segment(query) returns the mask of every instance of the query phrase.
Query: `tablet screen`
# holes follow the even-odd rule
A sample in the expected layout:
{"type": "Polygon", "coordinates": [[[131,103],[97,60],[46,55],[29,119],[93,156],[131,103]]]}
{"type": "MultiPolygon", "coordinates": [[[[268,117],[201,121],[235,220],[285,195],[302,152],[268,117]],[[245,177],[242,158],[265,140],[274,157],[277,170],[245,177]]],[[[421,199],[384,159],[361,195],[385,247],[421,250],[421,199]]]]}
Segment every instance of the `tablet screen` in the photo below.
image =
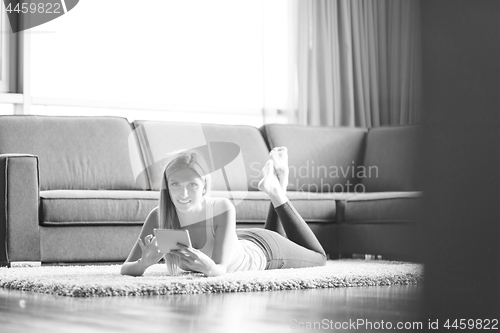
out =
{"type": "Polygon", "coordinates": [[[176,245],[179,243],[191,247],[191,243],[188,230],[159,229],[154,229],[154,233],[159,247],[160,251],[164,253],[169,253],[171,250],[180,248],[176,245]]]}

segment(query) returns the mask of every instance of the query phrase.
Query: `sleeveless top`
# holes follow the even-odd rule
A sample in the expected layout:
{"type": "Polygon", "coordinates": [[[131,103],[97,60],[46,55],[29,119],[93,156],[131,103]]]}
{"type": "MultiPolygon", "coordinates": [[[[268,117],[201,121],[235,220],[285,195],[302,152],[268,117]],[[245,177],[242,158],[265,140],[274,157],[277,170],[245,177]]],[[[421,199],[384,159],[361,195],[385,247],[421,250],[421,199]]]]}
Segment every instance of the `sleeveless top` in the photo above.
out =
{"type": "MultiPolygon", "coordinates": [[[[230,263],[227,268],[228,273],[229,272],[251,270],[264,270],[267,263],[267,259],[264,253],[260,247],[250,240],[244,239],[238,239],[238,241],[233,245],[230,263]]],[[[200,250],[212,259],[215,237],[215,227],[213,219],[214,215],[213,210],[216,198],[206,197],[206,241],[204,246],[200,250]]]]}

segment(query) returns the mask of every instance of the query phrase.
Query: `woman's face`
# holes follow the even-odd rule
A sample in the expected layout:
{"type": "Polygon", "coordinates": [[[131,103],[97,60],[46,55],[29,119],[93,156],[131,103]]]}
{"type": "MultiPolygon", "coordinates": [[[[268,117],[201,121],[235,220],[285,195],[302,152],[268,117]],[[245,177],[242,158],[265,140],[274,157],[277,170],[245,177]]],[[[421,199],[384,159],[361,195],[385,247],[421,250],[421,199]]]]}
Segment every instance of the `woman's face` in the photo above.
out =
{"type": "Polygon", "coordinates": [[[183,212],[196,211],[202,208],[203,198],[205,183],[203,179],[194,171],[188,168],[184,168],[173,172],[168,178],[168,188],[173,202],[178,211],[183,212]]]}

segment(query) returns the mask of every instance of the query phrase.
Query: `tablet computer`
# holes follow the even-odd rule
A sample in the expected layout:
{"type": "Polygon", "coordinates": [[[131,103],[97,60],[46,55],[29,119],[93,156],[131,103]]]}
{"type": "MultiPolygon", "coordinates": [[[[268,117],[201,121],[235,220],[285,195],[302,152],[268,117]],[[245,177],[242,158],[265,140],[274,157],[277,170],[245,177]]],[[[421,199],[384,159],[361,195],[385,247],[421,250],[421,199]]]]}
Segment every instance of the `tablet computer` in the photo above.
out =
{"type": "Polygon", "coordinates": [[[165,253],[169,253],[171,250],[180,248],[176,245],[179,243],[191,247],[191,243],[188,230],[168,229],[154,229],[154,232],[158,246],[161,252],[165,253]]]}

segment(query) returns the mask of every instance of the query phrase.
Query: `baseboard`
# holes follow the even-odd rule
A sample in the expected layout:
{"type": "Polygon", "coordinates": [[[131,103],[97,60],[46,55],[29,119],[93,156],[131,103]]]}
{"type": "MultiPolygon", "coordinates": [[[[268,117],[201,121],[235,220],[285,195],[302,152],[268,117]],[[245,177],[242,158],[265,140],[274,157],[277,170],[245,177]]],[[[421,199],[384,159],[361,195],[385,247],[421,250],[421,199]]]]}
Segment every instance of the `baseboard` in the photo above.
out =
{"type": "Polygon", "coordinates": [[[13,268],[26,267],[39,267],[42,265],[40,261],[13,261],[15,262],[10,262],[10,263],[9,267],[13,268]]]}
{"type": "Polygon", "coordinates": [[[93,262],[91,261],[89,262],[44,262],[43,261],[42,266],[99,266],[99,265],[103,266],[112,265],[121,265],[125,262],[123,261],[97,261],[93,262]]]}

